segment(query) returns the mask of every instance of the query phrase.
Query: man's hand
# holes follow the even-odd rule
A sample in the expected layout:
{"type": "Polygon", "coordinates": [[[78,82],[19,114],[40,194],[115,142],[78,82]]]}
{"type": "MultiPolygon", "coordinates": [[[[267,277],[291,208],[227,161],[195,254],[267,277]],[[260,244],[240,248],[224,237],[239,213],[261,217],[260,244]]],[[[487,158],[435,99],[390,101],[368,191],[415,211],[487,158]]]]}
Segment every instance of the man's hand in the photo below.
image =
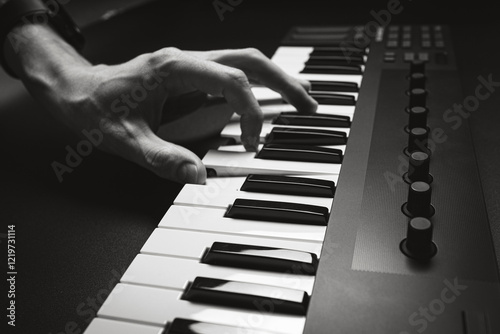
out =
{"type": "Polygon", "coordinates": [[[15,53],[6,46],[8,59],[14,64],[14,68],[34,97],[44,104],[48,110],[77,133],[99,129],[103,132],[103,139],[99,148],[134,162],[165,178],[183,183],[204,183],[206,178],[205,168],[197,155],[182,147],[162,140],[154,133],[160,125],[164,103],[168,99],[197,91],[224,98],[233,110],[241,116],[242,142],[247,150],[256,150],[263,119],[261,110],[250,89],[250,82],[265,85],[278,92],[301,112],[310,113],[315,112],[317,104],[307,93],[305,86],[286,74],[261,53],[253,49],[200,52],[184,52],[174,48],[164,48],[153,53],[141,55],[125,63],[117,65],[91,65],[83,59],[53,31],[44,26],[20,27],[28,35],[37,29],[37,38],[30,39],[33,45],[26,45],[15,53]]]}

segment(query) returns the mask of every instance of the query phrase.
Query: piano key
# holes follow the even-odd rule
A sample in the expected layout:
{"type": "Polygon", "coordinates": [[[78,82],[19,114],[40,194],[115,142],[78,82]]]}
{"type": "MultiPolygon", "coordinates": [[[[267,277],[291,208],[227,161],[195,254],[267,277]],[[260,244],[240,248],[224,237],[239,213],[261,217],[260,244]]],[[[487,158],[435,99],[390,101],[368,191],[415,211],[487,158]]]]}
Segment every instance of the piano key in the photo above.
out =
{"type": "Polygon", "coordinates": [[[291,314],[305,315],[309,301],[309,295],[304,291],[260,284],[235,281],[231,281],[199,276],[197,276],[184,292],[182,299],[193,302],[213,305],[226,306],[234,308],[255,309],[255,304],[261,304],[265,302],[270,302],[274,304],[274,312],[280,313],[291,314]]]}
{"type": "Polygon", "coordinates": [[[228,205],[232,204],[235,198],[250,199],[256,199],[274,201],[293,202],[331,207],[332,203],[332,198],[322,197],[316,197],[288,194],[264,193],[231,190],[221,186],[213,187],[209,187],[205,185],[191,184],[186,184],[174,200],[174,205],[179,205],[207,207],[226,209],[228,205]]]}
{"type": "Polygon", "coordinates": [[[279,114],[277,118],[273,120],[272,124],[295,126],[322,127],[338,127],[347,128],[351,126],[350,116],[324,114],[318,113],[310,115],[306,115],[295,112],[284,112],[279,114]]]}
{"type": "Polygon", "coordinates": [[[357,84],[352,82],[332,82],[324,81],[326,82],[316,81],[310,82],[311,86],[311,91],[324,92],[358,92],[359,88],[357,84]]]}
{"type": "Polygon", "coordinates": [[[168,324],[166,330],[164,334],[244,334],[273,334],[277,332],[265,331],[239,327],[223,325],[206,322],[202,322],[179,318],[177,318],[173,320],[173,322],[168,324]]]}
{"type": "MultiPolygon", "coordinates": [[[[230,191],[239,191],[247,179],[248,175],[247,176],[229,177],[210,177],[206,179],[205,185],[208,187],[215,187],[215,189],[226,189],[230,191]]],[[[315,179],[333,182],[335,185],[338,181],[338,175],[332,174],[316,174],[312,175],[261,175],[264,177],[271,177],[269,176],[278,177],[287,177],[287,176],[295,178],[311,179],[315,179]]],[[[254,176],[260,176],[252,174],[250,174],[254,176]]],[[[306,196],[305,192],[303,195],[306,196]]]]}
{"type": "Polygon", "coordinates": [[[331,148],[315,146],[299,145],[266,144],[265,144],[256,155],[255,158],[260,159],[276,160],[309,162],[318,163],[324,163],[341,164],[343,156],[342,150],[331,148]]]}
{"type": "Polygon", "coordinates": [[[263,221],[270,221],[311,225],[318,225],[325,226],[328,224],[329,210],[328,208],[315,205],[310,205],[298,203],[292,203],[272,201],[241,199],[237,198],[234,202],[228,209],[226,213],[225,217],[244,219],[263,221]]]}
{"type": "Polygon", "coordinates": [[[304,69],[300,73],[326,74],[347,74],[360,75],[363,71],[361,65],[305,65],[304,69]]]}
{"type": "MultiPolygon", "coordinates": [[[[261,109],[264,115],[264,119],[267,120],[272,119],[278,115],[283,112],[297,112],[296,108],[289,104],[283,103],[277,103],[279,104],[262,105],[261,109]]],[[[344,106],[322,105],[318,105],[317,114],[327,114],[332,115],[347,116],[353,119],[355,106],[344,106]]],[[[235,113],[231,116],[230,123],[238,123],[241,117],[235,113]]]]}
{"type": "MultiPolygon", "coordinates": [[[[314,163],[299,161],[287,161],[256,159],[255,157],[256,153],[252,152],[240,152],[230,148],[221,148],[218,150],[209,150],[202,160],[203,164],[216,176],[245,176],[249,174],[294,174],[298,175],[305,174],[340,174],[341,164],[323,163],[314,163]]],[[[245,150],[240,145],[239,148],[245,150]]]]}
{"type": "Polygon", "coordinates": [[[365,63],[364,57],[360,55],[351,55],[347,57],[343,55],[322,55],[314,54],[309,56],[308,60],[306,61],[306,65],[347,65],[351,64],[356,65],[361,65],[365,63]]]}
{"type": "MultiPolygon", "coordinates": [[[[166,288],[182,290],[187,286],[188,282],[198,276],[203,276],[221,279],[238,281],[297,289],[312,293],[313,285],[315,279],[313,275],[315,268],[314,259],[309,266],[307,261],[298,261],[292,266],[280,265],[284,270],[268,270],[267,265],[260,268],[251,268],[243,263],[243,259],[238,258],[242,263],[231,263],[225,260],[218,264],[212,263],[204,263],[196,259],[186,259],[174,257],[143,254],[138,254],[127,269],[120,280],[121,283],[127,283],[162,288],[166,288]]],[[[291,250],[284,254],[290,254],[291,250]]]]}
{"type": "Polygon", "coordinates": [[[156,288],[122,283],[118,283],[98,311],[99,317],[129,321],[156,326],[164,326],[178,317],[204,322],[212,322],[232,326],[278,332],[288,334],[301,334],[304,328],[305,317],[301,315],[278,314],[274,312],[274,304],[269,301],[255,304],[255,310],[244,310],[219,306],[210,306],[206,304],[195,303],[180,299],[183,292],[179,290],[156,288]]]}
{"type": "MultiPolygon", "coordinates": [[[[231,234],[235,235],[246,236],[278,238],[283,239],[321,242],[324,238],[326,230],[325,226],[315,226],[290,223],[267,221],[266,220],[260,221],[244,219],[229,218],[224,216],[227,210],[228,204],[226,204],[224,208],[210,207],[199,207],[179,205],[174,205],[170,207],[158,225],[159,228],[166,228],[188,230],[198,232],[205,232],[231,234]]],[[[226,200],[233,204],[236,196],[226,200]]]]}
{"type": "Polygon", "coordinates": [[[368,53],[368,49],[351,46],[343,46],[339,47],[331,46],[325,46],[323,47],[314,47],[310,54],[310,55],[314,56],[315,55],[335,55],[340,54],[345,55],[346,53],[353,54],[360,54],[364,55],[368,53]]]}
{"type": "Polygon", "coordinates": [[[309,145],[345,145],[347,142],[346,132],[329,130],[311,129],[301,129],[290,127],[274,127],[269,135],[266,136],[265,141],[266,144],[286,144],[309,145]]]}
{"type": "Polygon", "coordinates": [[[297,33],[346,33],[350,32],[353,28],[352,26],[300,26],[293,28],[293,31],[297,33]]]}
{"type": "MultiPolygon", "coordinates": [[[[227,124],[222,130],[220,134],[220,137],[231,138],[237,143],[241,143],[241,127],[239,123],[232,123],[227,124]]],[[[271,132],[273,128],[278,127],[286,127],[286,125],[278,124],[271,124],[270,122],[266,122],[262,124],[262,128],[259,137],[259,141],[264,144],[266,138],[271,132]]],[[[321,130],[329,130],[343,132],[348,136],[351,129],[343,127],[331,127],[325,126],[321,127],[313,126],[315,127],[308,126],[294,125],[295,128],[300,129],[309,129],[314,131],[314,129],[321,130]]]]}
{"type": "Polygon", "coordinates": [[[306,67],[311,65],[322,66],[327,66],[334,65],[332,66],[354,65],[363,65],[365,62],[363,56],[351,56],[348,58],[343,56],[337,55],[339,56],[310,56],[306,63],[305,62],[306,67]]]}
{"type": "Polygon", "coordinates": [[[141,249],[141,253],[146,254],[175,256],[184,258],[201,259],[206,249],[211,246],[215,241],[247,244],[300,250],[315,253],[318,257],[322,246],[322,242],[272,238],[271,237],[265,238],[257,236],[227,234],[221,233],[181,230],[165,228],[156,228],[141,249]]]}
{"type": "Polygon", "coordinates": [[[299,42],[303,42],[309,44],[316,45],[314,44],[324,45],[325,43],[329,45],[341,45],[348,37],[348,33],[293,33],[289,35],[289,39],[299,42]]]}
{"type": "MultiPolygon", "coordinates": [[[[308,92],[319,104],[332,105],[353,105],[358,96],[358,92],[349,92],[341,91],[337,92],[333,91],[329,91],[325,92],[308,92]],[[325,100],[328,98],[330,100],[325,100]]],[[[284,99],[279,93],[272,90],[266,87],[255,86],[251,88],[251,89],[254,96],[259,102],[262,105],[284,103],[284,99]]],[[[338,87],[341,89],[344,87],[340,86],[338,87]]],[[[353,84],[357,86],[354,82],[353,84]]]]}
{"type": "Polygon", "coordinates": [[[354,97],[349,95],[343,94],[338,94],[330,93],[326,92],[328,93],[310,93],[310,96],[318,102],[318,104],[329,105],[355,105],[356,101],[354,97]]]}
{"type": "MultiPolygon", "coordinates": [[[[258,175],[250,174],[242,185],[240,190],[249,192],[266,193],[286,194],[295,195],[308,196],[319,197],[324,197],[333,198],[335,191],[335,182],[327,180],[307,178],[293,177],[281,175],[258,175]]],[[[315,203],[319,203],[316,200],[315,203]]]]}
{"type": "Polygon", "coordinates": [[[85,334],[108,334],[112,333],[129,334],[163,334],[164,328],[163,326],[157,326],[134,323],[124,321],[120,321],[96,317],[98,318],[94,318],[85,331],[85,334]]]}
{"type": "Polygon", "coordinates": [[[329,74],[325,71],[318,71],[314,73],[307,73],[303,71],[305,68],[305,64],[298,62],[295,60],[288,60],[285,62],[281,62],[279,65],[282,69],[284,71],[290,75],[296,77],[310,81],[334,81],[351,82],[355,83],[360,86],[362,78],[362,73],[364,70],[364,66],[360,65],[354,66],[356,68],[351,71],[347,73],[332,73],[331,70],[329,74]]]}
{"type": "MultiPolygon", "coordinates": [[[[293,272],[295,268],[301,268],[303,272],[312,275],[316,273],[318,260],[315,254],[295,250],[249,245],[215,242],[203,257],[202,262],[204,263],[222,266],[281,272],[293,272]]],[[[263,282],[263,284],[274,285],[268,282],[263,282]]]]}
{"type": "Polygon", "coordinates": [[[300,73],[304,66],[299,66],[299,69],[294,71],[290,71],[289,75],[290,74],[297,79],[301,79],[309,81],[344,81],[356,83],[360,88],[362,79],[362,75],[349,74],[337,74],[315,73],[300,73]]]}

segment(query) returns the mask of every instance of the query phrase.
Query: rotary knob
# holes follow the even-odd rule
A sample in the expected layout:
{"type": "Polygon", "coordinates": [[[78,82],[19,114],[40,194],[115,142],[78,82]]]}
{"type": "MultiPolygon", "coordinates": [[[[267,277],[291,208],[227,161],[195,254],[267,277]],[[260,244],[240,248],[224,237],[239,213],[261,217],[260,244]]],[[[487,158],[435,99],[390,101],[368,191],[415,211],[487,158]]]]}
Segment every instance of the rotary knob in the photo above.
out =
{"type": "Polygon", "coordinates": [[[405,153],[408,155],[416,151],[421,151],[426,153],[430,155],[430,151],[427,147],[428,134],[428,130],[425,128],[416,127],[416,128],[411,129],[409,133],[408,144],[407,148],[405,149],[405,153]]]}
{"type": "Polygon", "coordinates": [[[409,160],[409,165],[408,172],[404,174],[404,178],[405,182],[410,183],[410,184],[414,182],[420,181],[428,183],[432,183],[433,177],[429,174],[430,156],[424,152],[416,151],[411,154],[409,160]]]}
{"type": "Polygon", "coordinates": [[[428,109],[424,107],[420,106],[415,106],[409,109],[409,117],[408,130],[410,130],[414,128],[427,128],[427,121],[428,109]]]}
{"type": "Polygon", "coordinates": [[[411,218],[416,217],[423,217],[428,218],[434,215],[435,210],[431,203],[431,197],[432,191],[431,186],[427,183],[422,181],[412,182],[409,188],[408,199],[406,203],[402,205],[402,210],[404,214],[411,218]]]}
{"type": "Polygon", "coordinates": [[[408,223],[407,232],[407,236],[400,244],[401,251],[407,256],[415,260],[423,261],[428,260],[434,256],[437,252],[437,247],[432,240],[433,234],[433,225],[430,220],[422,217],[418,217],[411,219],[408,223]]]}
{"type": "Polygon", "coordinates": [[[415,73],[419,73],[424,74],[425,72],[425,62],[420,60],[415,60],[410,63],[410,75],[415,73]]]}
{"type": "Polygon", "coordinates": [[[426,78],[424,74],[419,72],[415,72],[417,73],[413,73],[408,77],[409,81],[409,91],[416,88],[423,89],[425,88],[425,84],[426,78]]]}
{"type": "Polygon", "coordinates": [[[425,89],[421,88],[414,88],[409,91],[409,108],[415,107],[417,106],[422,107],[426,107],[427,92],[425,89]]]}

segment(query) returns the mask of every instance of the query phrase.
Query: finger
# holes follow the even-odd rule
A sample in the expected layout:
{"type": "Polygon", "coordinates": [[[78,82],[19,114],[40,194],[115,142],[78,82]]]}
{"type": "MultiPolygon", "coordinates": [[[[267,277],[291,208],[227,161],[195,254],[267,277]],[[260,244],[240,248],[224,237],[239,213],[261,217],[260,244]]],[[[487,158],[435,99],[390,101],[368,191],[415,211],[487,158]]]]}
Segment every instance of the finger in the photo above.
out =
{"type": "Polygon", "coordinates": [[[200,59],[170,50],[165,50],[165,55],[166,59],[176,59],[176,61],[167,61],[159,67],[162,71],[166,71],[170,73],[169,80],[163,81],[167,91],[183,89],[189,91],[195,89],[216,96],[223,96],[235,112],[241,116],[240,124],[242,132],[241,138],[242,142],[247,150],[255,151],[257,150],[263,119],[263,114],[250,88],[250,85],[245,73],[240,70],[213,62],[200,59]]]}
{"type": "Polygon", "coordinates": [[[112,151],[121,156],[146,168],[161,177],[166,179],[184,184],[185,183],[203,184],[206,180],[206,170],[200,159],[192,152],[180,146],[164,141],[153,133],[147,124],[140,120],[136,120],[133,124],[128,123],[126,131],[114,131],[111,136],[112,138],[107,144],[113,146],[112,151]]]}
{"type": "Polygon", "coordinates": [[[280,93],[284,99],[296,107],[299,112],[306,113],[314,113],[317,108],[317,103],[308,93],[310,87],[310,83],[304,80],[299,80],[289,75],[258,50],[251,48],[250,49],[230,50],[221,50],[209,52],[207,56],[216,61],[226,65],[238,68],[245,72],[249,79],[258,82],[267,87],[280,93]]]}

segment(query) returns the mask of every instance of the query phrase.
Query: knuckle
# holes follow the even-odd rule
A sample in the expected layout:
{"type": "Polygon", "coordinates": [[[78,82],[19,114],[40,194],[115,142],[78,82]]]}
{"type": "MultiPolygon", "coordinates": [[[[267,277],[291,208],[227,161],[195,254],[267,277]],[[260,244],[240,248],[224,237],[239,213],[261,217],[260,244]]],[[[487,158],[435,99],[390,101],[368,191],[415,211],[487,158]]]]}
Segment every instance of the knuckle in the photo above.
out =
{"type": "Polygon", "coordinates": [[[244,88],[249,87],[249,81],[245,73],[241,70],[234,68],[230,68],[226,73],[227,76],[229,81],[233,84],[240,88],[244,88]]]}
{"type": "Polygon", "coordinates": [[[257,59],[261,59],[266,58],[264,54],[258,49],[257,48],[249,47],[251,48],[247,48],[244,50],[246,54],[247,54],[251,57],[257,59]]]}
{"type": "Polygon", "coordinates": [[[147,65],[151,68],[165,67],[166,66],[168,67],[177,62],[181,59],[183,53],[180,49],[173,47],[166,47],[149,54],[146,61],[147,65]]]}

